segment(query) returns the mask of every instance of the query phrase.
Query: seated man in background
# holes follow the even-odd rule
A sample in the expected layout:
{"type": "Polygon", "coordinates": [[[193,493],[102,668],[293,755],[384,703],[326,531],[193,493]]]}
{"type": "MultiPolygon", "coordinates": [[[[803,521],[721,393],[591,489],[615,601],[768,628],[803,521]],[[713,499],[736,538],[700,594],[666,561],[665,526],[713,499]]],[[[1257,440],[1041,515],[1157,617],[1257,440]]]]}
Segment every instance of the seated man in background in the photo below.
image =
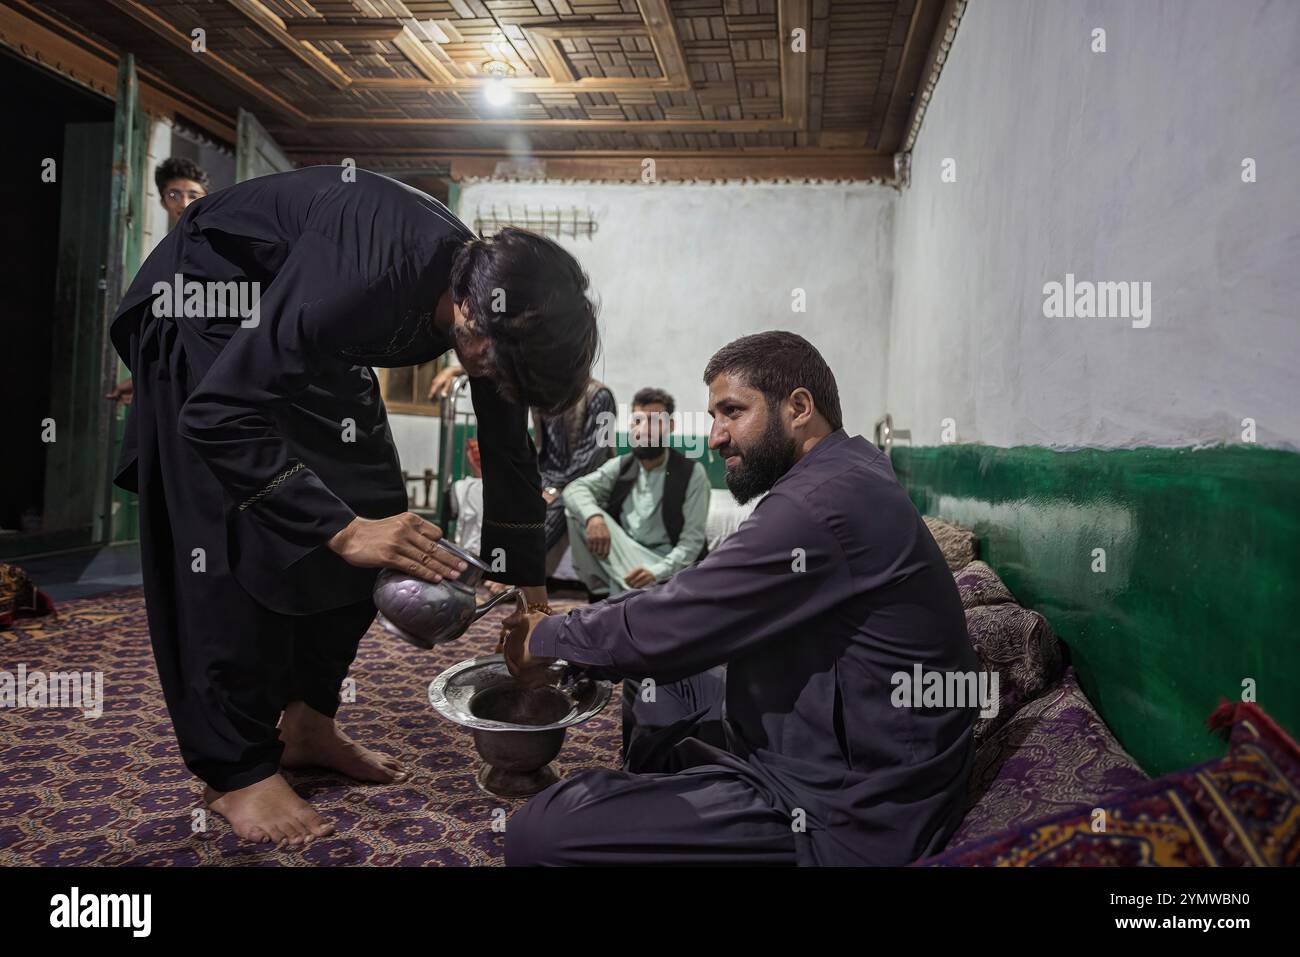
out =
{"type": "MultiPolygon", "coordinates": [[[[455,542],[473,555],[479,555],[481,548],[483,509],[483,483],[480,452],[477,439],[471,438],[466,440],[466,461],[470,474],[452,483],[450,494],[453,501],[455,520],[455,542]]],[[[489,581],[488,585],[498,584],[489,581]]]]}
{"type": "Polygon", "coordinates": [[[509,864],[740,864],[901,865],[942,848],[962,817],[972,762],[972,728],[979,703],[962,693],[898,697],[898,684],[922,668],[954,689],[974,685],[981,667],[968,637],[959,593],[938,547],[880,450],[842,429],[838,391],[830,368],[809,342],[789,332],[768,332],[739,339],[717,352],[705,371],[713,424],[708,444],[726,458],[728,488],[743,503],[768,490],[749,518],[717,549],[664,584],[551,616],[518,612],[506,621],[505,657],[515,678],[530,686],[547,680],[546,667],[557,658],[641,684],[636,720],[655,729],[629,746],[624,770],[596,769],[577,773],[535,796],[508,820],[505,856],[509,864]],[[725,680],[706,670],[726,663],[725,680]]]}
{"type": "Polygon", "coordinates": [[[702,466],[669,447],[674,399],[664,390],[645,388],[634,395],[629,426],[630,452],[571,482],[563,492],[573,566],[594,597],[602,597],[664,581],[699,558],[705,548],[710,485],[702,466]]]}
{"type": "MultiPolygon", "coordinates": [[[[546,503],[545,531],[546,567],[548,576],[560,562],[568,542],[566,512],[562,497],[563,490],[575,479],[588,474],[615,455],[612,444],[603,441],[602,420],[616,416],[616,404],[612,392],[605,384],[591,377],[582,395],[574,406],[559,415],[547,416],[542,410],[533,409],[542,497],[546,503]]],[[[433,377],[427,397],[434,402],[447,398],[455,381],[464,371],[459,365],[449,364],[433,377]]],[[[496,591],[498,583],[487,582],[488,591],[496,591]]],[[[470,550],[477,555],[477,538],[470,550]]]]}

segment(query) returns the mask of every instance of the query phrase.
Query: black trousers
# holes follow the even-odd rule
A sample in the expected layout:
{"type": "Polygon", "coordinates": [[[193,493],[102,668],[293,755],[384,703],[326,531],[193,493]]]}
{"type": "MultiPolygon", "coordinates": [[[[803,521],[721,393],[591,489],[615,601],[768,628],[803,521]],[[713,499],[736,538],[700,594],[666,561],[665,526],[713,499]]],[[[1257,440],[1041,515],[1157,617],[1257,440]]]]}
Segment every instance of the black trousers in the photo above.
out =
{"type": "Polygon", "coordinates": [[[228,791],[248,786],[277,772],[283,748],[276,725],[287,703],[300,700],[327,717],[337,712],[340,687],[376,610],[369,599],[326,612],[300,616],[276,613],[253,599],[234,577],[229,562],[226,496],[213,474],[178,434],[176,424],[192,372],[192,362],[175,343],[175,323],[151,325],[148,360],[136,369],[133,417],[138,431],[142,570],[150,634],[161,685],[184,761],[191,771],[217,790],[228,791]]]}
{"type": "Polygon", "coordinates": [[[289,702],[300,701],[329,718],[337,713],[341,688],[361,639],[376,614],[370,600],[313,616],[281,616],[259,605],[232,579],[195,578],[170,594],[146,592],[153,651],[165,699],[183,759],[193,773],[220,792],[249,786],[277,772],[283,748],[277,726],[282,711],[289,702]]]}
{"type": "Polygon", "coordinates": [[[650,702],[638,681],[623,683],[625,770],[601,769],[581,772],[537,794],[509,819],[506,830],[506,862],[510,865],[796,865],[796,851],[790,816],[748,776],[724,765],[692,762],[690,756],[695,741],[722,748],[722,713],[725,679],[718,669],[656,688],[650,702]]]}

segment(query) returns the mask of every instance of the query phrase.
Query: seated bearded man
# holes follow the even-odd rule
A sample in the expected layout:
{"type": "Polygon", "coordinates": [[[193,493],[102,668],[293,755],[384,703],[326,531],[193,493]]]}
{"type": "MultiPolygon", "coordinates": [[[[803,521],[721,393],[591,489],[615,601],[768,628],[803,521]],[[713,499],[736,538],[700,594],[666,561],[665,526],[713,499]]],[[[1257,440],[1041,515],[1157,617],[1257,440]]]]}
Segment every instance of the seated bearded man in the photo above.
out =
{"type": "Polygon", "coordinates": [[[772,332],[741,338],[718,351],[705,370],[712,426],[709,442],[726,460],[728,486],[741,503],[767,491],[749,518],[716,551],[666,582],[557,615],[515,613],[507,622],[505,653],[512,672],[524,684],[541,684],[548,665],[560,657],[602,676],[629,678],[642,689],[625,718],[625,770],[588,770],[547,788],[514,814],[506,828],[506,859],[509,864],[702,864],[901,865],[941,848],[960,821],[971,767],[974,701],[896,707],[895,676],[921,669],[971,677],[979,671],[955,583],[933,539],[880,450],[843,430],[835,378],[817,350],[796,334],[772,332]]]}

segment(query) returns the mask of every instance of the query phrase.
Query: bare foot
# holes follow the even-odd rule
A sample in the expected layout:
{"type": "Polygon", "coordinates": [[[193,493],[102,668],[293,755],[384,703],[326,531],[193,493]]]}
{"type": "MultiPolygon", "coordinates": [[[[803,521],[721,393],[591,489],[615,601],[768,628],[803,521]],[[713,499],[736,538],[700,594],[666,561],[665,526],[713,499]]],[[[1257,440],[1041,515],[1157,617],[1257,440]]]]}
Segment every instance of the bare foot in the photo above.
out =
{"type": "Polygon", "coordinates": [[[340,730],[333,719],[315,711],[298,700],[287,705],[280,726],[280,736],[285,745],[280,764],[287,768],[321,767],[334,770],[358,781],[378,783],[395,783],[404,781],[409,773],[395,758],[362,747],[340,730]]]}
{"type": "Polygon", "coordinates": [[[209,786],[204,790],[204,800],[208,807],[225,818],[239,837],[257,843],[275,843],[279,849],[298,849],[312,842],[315,838],[329,836],[335,828],[293,791],[286,780],[277,773],[254,784],[229,792],[220,792],[209,786]]]}

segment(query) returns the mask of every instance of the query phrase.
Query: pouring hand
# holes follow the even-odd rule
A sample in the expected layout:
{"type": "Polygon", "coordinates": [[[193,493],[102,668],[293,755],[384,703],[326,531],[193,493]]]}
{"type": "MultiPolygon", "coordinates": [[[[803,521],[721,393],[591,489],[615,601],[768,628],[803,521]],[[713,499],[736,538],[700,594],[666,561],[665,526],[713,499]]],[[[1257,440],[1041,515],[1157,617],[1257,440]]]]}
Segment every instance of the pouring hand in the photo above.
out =
{"type": "Polygon", "coordinates": [[[328,547],[350,564],[361,567],[394,568],[423,580],[436,583],[445,578],[455,578],[467,567],[465,563],[437,547],[442,535],[441,529],[410,512],[374,521],[358,517],[329,540],[328,547]]]}

